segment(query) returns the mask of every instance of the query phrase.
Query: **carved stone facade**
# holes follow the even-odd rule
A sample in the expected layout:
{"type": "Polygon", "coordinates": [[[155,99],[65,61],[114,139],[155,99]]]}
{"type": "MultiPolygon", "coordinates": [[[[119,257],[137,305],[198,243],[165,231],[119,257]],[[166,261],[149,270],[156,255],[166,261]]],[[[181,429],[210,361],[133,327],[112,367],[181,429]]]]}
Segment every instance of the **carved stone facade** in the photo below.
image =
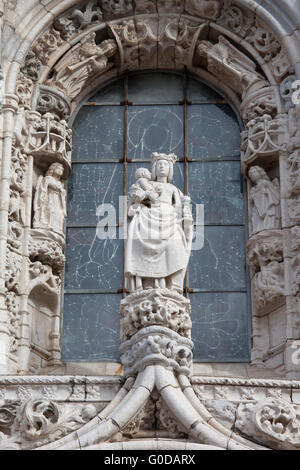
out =
{"type": "Polygon", "coordinates": [[[0,449],[45,448],[121,448],[125,449],[127,440],[138,441],[149,435],[160,447],[159,436],[171,439],[180,447],[187,435],[194,448],[253,449],[263,447],[285,449],[299,448],[300,312],[300,112],[294,98],[294,81],[300,79],[299,2],[283,0],[273,8],[270,3],[251,0],[188,0],[184,1],[138,0],[111,1],[105,0],[47,2],[35,0],[29,5],[0,2],[0,34],[2,53],[0,74],[1,166],[0,191],[0,373],[4,376],[0,384],[0,449]],[[106,378],[80,379],[80,365],[75,365],[69,380],[60,377],[69,367],[61,363],[60,346],[61,296],[65,258],[65,183],[71,172],[72,133],[69,122],[80,103],[102,84],[127,72],[162,70],[179,72],[186,71],[191,75],[205,80],[229,98],[240,114],[243,125],[241,153],[242,172],[247,186],[249,233],[247,248],[252,290],[252,364],[195,365],[192,379],[192,353],[190,303],[167,277],[163,284],[144,289],[146,276],[127,277],[137,285],[141,282],[142,290],[132,289],[121,305],[121,349],[124,383],[114,379],[114,389],[108,393],[106,378]]]}

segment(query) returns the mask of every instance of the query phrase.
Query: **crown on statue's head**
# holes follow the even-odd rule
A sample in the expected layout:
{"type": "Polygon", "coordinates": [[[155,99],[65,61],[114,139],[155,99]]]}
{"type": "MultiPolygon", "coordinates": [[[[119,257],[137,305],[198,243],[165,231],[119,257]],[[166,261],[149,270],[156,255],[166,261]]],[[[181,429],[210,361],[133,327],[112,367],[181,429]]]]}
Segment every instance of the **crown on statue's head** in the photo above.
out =
{"type": "Polygon", "coordinates": [[[153,164],[160,160],[168,160],[166,161],[173,163],[171,164],[175,164],[177,157],[174,153],[168,154],[167,154],[155,152],[151,154],[151,160],[152,164],[153,164]]]}

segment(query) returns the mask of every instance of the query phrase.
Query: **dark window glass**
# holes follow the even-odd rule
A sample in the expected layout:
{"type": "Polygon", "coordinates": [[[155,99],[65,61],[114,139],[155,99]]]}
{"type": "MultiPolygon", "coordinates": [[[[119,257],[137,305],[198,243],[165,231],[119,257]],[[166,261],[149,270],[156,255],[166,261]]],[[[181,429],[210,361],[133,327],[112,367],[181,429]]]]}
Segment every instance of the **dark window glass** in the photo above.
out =
{"type": "Polygon", "coordinates": [[[249,287],[245,256],[245,215],[240,166],[240,126],[234,111],[220,94],[200,81],[181,75],[154,72],[128,76],[108,84],[86,100],[76,116],[73,126],[73,146],[72,173],[68,183],[68,209],[62,356],[64,361],[119,361],[119,303],[126,293],[123,275],[124,241],[122,237],[123,226],[119,219],[120,196],[127,197],[129,186],[135,182],[134,174],[137,167],[144,166],[151,170],[150,157],[152,152],[176,153],[179,161],[175,165],[173,182],[182,192],[191,196],[195,223],[195,232],[201,228],[201,222],[195,218],[197,204],[204,204],[204,240],[202,248],[192,251],[184,292],[190,297],[192,308],[194,360],[200,362],[245,362],[249,360],[249,287]],[[112,204],[115,209],[115,217],[107,220],[107,213],[98,211],[101,204],[112,204]]]}

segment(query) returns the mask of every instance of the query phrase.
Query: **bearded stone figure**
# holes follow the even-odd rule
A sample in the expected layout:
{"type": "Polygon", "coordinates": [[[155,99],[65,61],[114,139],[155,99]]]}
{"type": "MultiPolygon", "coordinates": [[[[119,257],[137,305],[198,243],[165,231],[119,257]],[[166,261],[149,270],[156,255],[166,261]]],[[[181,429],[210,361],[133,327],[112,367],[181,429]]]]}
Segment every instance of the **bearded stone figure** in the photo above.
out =
{"type": "Polygon", "coordinates": [[[252,228],[251,233],[258,232],[262,230],[279,228],[280,224],[280,198],[279,183],[278,179],[270,180],[264,169],[259,166],[252,166],[249,171],[248,176],[252,184],[252,187],[250,191],[251,221],[252,228]]]}
{"type": "Polygon", "coordinates": [[[152,165],[152,176],[147,169],[139,168],[136,172],[136,183],[132,185],[129,192],[131,201],[129,208],[129,215],[131,219],[128,230],[125,265],[125,274],[127,281],[127,287],[131,292],[154,288],[167,288],[182,293],[183,289],[183,283],[190,254],[193,230],[193,221],[190,208],[190,198],[183,195],[181,191],[171,183],[173,175],[173,167],[177,157],[173,154],[153,153],[151,157],[152,165]]]}
{"type": "Polygon", "coordinates": [[[41,176],[39,177],[36,190],[34,202],[34,214],[33,227],[36,228],[49,229],[63,236],[64,220],[66,216],[66,192],[62,180],[62,178],[64,171],[63,165],[59,163],[52,163],[46,173],[45,177],[41,176]]]}

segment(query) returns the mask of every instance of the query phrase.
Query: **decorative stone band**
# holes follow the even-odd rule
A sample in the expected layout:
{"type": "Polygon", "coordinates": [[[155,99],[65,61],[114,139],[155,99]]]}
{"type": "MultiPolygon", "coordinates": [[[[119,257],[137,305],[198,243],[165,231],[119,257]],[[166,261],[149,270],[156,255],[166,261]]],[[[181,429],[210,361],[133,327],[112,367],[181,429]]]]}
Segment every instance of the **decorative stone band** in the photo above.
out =
{"type": "Polygon", "coordinates": [[[125,341],[129,339],[138,331],[150,325],[161,325],[171,329],[183,337],[191,339],[191,329],[192,323],[190,317],[190,300],[176,292],[166,289],[152,289],[134,293],[122,300],[120,309],[121,315],[121,341],[125,341]]]}
{"type": "Polygon", "coordinates": [[[160,326],[149,326],[139,331],[129,340],[124,342],[120,345],[121,361],[124,367],[124,376],[134,375],[143,370],[147,365],[159,364],[164,366],[170,368],[179,373],[190,376],[192,372],[192,361],[193,357],[192,353],[193,345],[192,341],[181,336],[168,328],[160,326]]]}

